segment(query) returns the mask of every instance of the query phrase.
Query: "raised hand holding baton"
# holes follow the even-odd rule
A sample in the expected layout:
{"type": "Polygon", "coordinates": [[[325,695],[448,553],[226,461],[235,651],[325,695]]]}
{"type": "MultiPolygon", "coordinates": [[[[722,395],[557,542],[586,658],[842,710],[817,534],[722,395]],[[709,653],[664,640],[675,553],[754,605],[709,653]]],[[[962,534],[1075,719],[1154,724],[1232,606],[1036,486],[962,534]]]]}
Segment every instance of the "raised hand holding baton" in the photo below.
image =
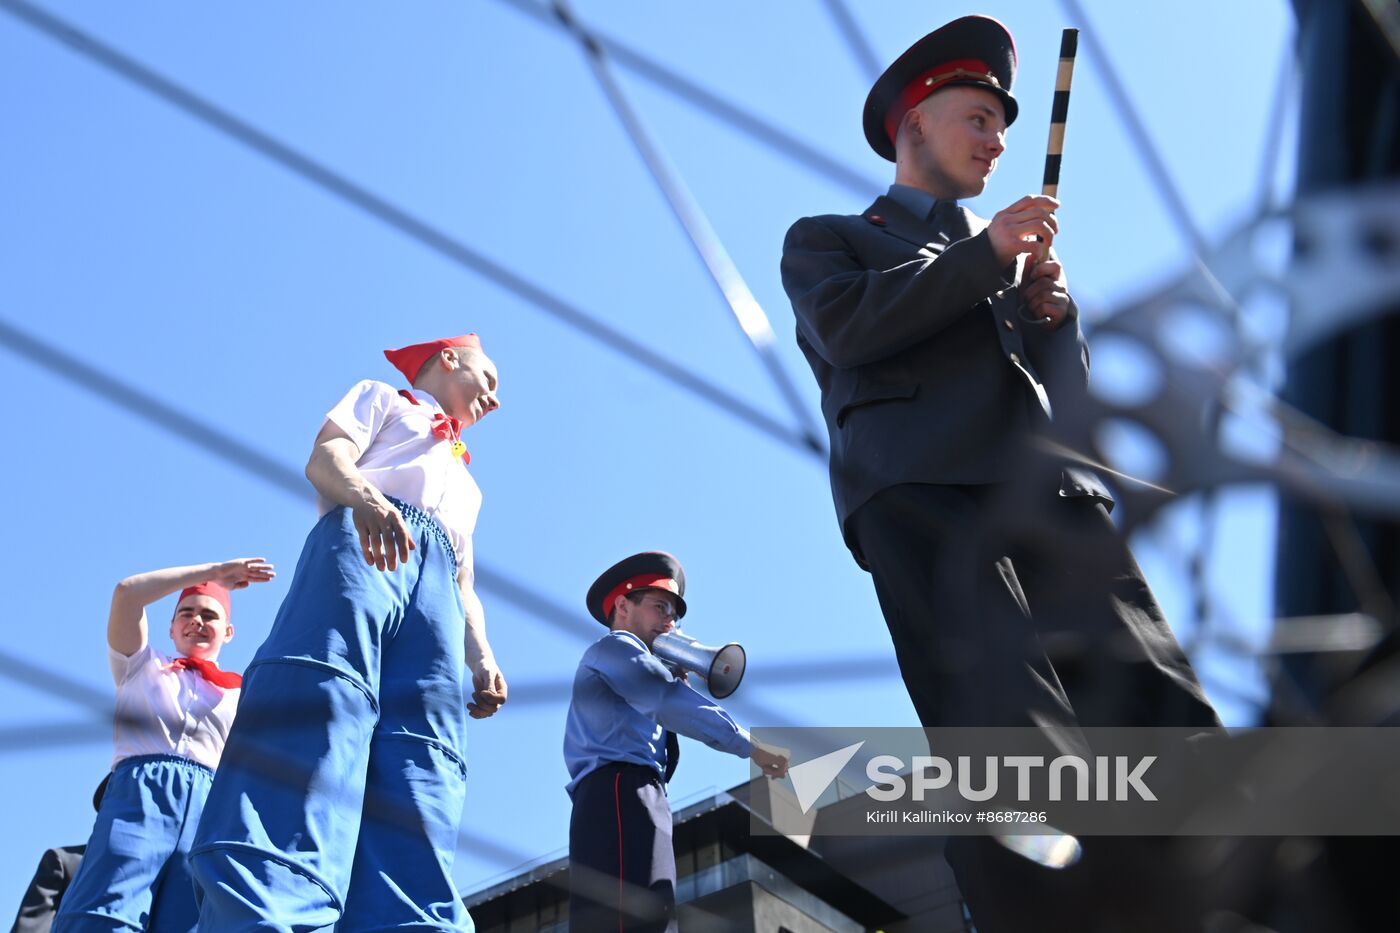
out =
{"type": "MultiPolygon", "coordinates": [[[[1062,32],[1059,61],[1053,98],[1042,191],[1042,196],[1057,197],[1065,133],[1074,65],[1077,48],[1078,28],[1064,28],[1062,32]]],[[[1037,236],[1042,246],[1027,256],[1025,269],[1027,273],[1049,256],[1049,241],[1037,236]]]]}

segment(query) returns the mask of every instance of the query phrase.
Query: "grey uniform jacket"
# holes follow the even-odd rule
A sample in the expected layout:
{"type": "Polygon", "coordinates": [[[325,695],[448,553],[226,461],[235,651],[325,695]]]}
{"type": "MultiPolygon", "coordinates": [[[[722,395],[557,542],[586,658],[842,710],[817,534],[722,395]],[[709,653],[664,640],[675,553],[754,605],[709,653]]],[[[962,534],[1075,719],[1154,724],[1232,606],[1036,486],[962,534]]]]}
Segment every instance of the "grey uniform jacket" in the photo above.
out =
{"type": "MultiPolygon", "coordinates": [[[[902,483],[981,484],[1010,481],[1024,467],[1032,434],[1047,428],[1055,406],[1074,405],[1087,389],[1088,353],[1073,303],[1070,317],[1055,331],[1021,319],[1017,289],[997,262],[982,219],[966,214],[973,236],[941,229],[884,195],[861,215],[829,215],[799,219],[786,234],[781,268],[783,283],[796,315],[798,342],[820,386],[823,413],[831,439],[831,487],[844,534],[851,514],[880,490],[902,483]]],[[[1112,506],[1112,496],[1096,474],[1079,467],[1064,468],[1061,494],[1094,497],[1112,506]]],[[[860,562],[859,550],[847,532],[846,541],[860,562]]]]}

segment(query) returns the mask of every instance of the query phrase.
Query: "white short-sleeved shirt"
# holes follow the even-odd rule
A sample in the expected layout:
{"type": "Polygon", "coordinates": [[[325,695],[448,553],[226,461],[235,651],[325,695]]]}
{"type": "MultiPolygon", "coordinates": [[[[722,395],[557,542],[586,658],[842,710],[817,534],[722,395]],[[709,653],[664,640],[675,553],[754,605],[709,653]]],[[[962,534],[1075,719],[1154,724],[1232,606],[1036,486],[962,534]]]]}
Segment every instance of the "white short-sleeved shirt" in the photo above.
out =
{"type": "MultiPolygon", "coordinates": [[[[386,383],[366,379],[353,387],[327,415],[327,420],[341,428],[356,444],[361,452],[356,465],[365,479],[385,494],[419,507],[438,522],[447,533],[460,559],[471,553],[470,543],[482,502],[481,490],[460,458],[453,456],[450,442],[432,435],[433,415],[442,410],[432,395],[419,389],[411,390],[420,403],[415,405],[386,383]]],[[[318,508],[323,515],[337,506],[318,495],[318,508]]]]}
{"type": "Polygon", "coordinates": [[[236,711],[240,689],[224,689],[207,682],[197,671],[170,668],[172,659],[148,645],[129,657],[109,648],[109,663],[116,686],[113,766],[124,759],[139,755],[171,754],[187,758],[212,769],[217,767],[236,711]]]}

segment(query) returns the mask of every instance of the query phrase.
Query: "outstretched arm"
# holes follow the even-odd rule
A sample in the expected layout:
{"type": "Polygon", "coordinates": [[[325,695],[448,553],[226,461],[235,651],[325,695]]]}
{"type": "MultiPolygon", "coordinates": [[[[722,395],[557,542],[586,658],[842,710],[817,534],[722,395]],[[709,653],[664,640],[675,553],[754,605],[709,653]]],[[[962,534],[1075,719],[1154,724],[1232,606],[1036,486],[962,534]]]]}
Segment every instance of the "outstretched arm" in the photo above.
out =
{"type": "Polygon", "coordinates": [[[752,747],[750,757],[766,777],[775,778],[781,778],[787,775],[790,761],[790,750],[774,746],[769,746],[755,740],[751,740],[752,747]]]}
{"type": "Polygon", "coordinates": [[[267,581],[276,577],[273,565],[260,558],[244,558],[215,563],[209,563],[156,570],[122,579],[114,589],[108,623],[108,644],[112,649],[129,658],[145,647],[148,641],[148,629],[145,606],[185,588],[206,582],[215,582],[231,590],[247,587],[250,583],[267,581]]]}
{"type": "Polygon", "coordinates": [[[701,741],[713,748],[741,757],[749,757],[753,751],[749,736],[722,707],[701,695],[669,671],[664,664],[632,637],[611,636],[605,638],[590,655],[590,664],[606,684],[630,706],[673,732],[701,741]]]}

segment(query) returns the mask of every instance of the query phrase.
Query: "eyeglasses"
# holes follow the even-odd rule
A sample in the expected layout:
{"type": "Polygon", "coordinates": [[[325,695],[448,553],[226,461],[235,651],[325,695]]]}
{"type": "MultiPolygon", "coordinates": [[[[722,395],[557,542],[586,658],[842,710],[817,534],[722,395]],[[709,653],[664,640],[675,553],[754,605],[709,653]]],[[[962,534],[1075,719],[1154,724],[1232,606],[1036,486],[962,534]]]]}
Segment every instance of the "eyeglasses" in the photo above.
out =
{"type": "Polygon", "coordinates": [[[676,618],[676,608],[674,604],[667,600],[658,598],[634,597],[634,601],[638,604],[644,604],[651,605],[663,619],[672,619],[676,618]]]}

